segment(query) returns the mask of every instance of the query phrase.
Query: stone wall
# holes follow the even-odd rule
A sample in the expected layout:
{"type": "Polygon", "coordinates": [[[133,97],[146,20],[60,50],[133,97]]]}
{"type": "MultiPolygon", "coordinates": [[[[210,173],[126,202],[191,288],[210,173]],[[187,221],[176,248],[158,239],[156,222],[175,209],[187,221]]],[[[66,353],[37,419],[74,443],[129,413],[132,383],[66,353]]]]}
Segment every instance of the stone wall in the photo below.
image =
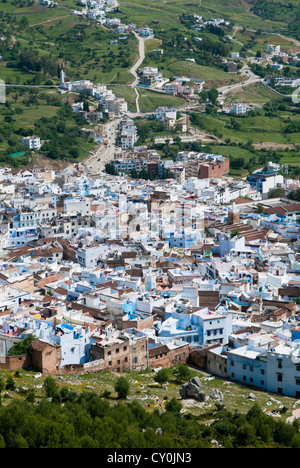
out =
{"type": "Polygon", "coordinates": [[[32,365],[31,357],[26,355],[19,355],[17,356],[6,356],[2,358],[0,358],[0,369],[15,370],[25,369],[33,366],[32,365]]]}

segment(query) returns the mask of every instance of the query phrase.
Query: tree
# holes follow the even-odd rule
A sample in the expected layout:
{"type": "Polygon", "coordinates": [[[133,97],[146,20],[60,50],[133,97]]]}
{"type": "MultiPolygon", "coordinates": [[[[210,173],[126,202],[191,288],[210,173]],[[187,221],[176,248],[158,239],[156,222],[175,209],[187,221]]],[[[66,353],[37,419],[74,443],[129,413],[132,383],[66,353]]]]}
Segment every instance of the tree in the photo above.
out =
{"type": "Polygon", "coordinates": [[[166,403],[165,408],[167,411],[174,412],[180,412],[180,411],[182,408],[182,404],[174,397],[166,403]]]}
{"type": "Polygon", "coordinates": [[[215,89],[213,88],[208,91],[208,98],[212,104],[216,104],[217,100],[217,99],[219,95],[218,91],[215,89]]]}
{"type": "Polygon", "coordinates": [[[121,399],[126,399],[129,393],[130,387],[129,383],[125,377],[121,377],[117,379],[117,380],[114,388],[118,395],[118,398],[121,399]]]}
{"type": "Polygon", "coordinates": [[[271,189],[268,193],[268,198],[280,198],[285,197],[285,190],[282,188],[274,188],[276,189],[271,189]]]}
{"type": "Polygon", "coordinates": [[[295,201],[300,201],[300,189],[296,189],[296,190],[290,192],[287,196],[287,198],[288,198],[295,201]]]}
{"type": "Polygon", "coordinates": [[[164,383],[166,383],[168,380],[168,373],[166,369],[160,369],[156,374],[154,378],[155,382],[159,383],[161,386],[162,387],[164,383]]]}
{"type": "Polygon", "coordinates": [[[26,400],[30,403],[34,403],[35,401],[35,396],[36,398],[35,391],[34,389],[30,389],[27,396],[26,400]]]}
{"type": "Polygon", "coordinates": [[[48,397],[53,397],[57,391],[58,390],[58,386],[54,377],[50,376],[47,376],[44,381],[44,388],[48,397]]]}
{"type": "Polygon", "coordinates": [[[182,381],[186,381],[190,379],[191,377],[191,372],[189,368],[186,365],[182,364],[176,369],[176,370],[174,374],[180,384],[182,381]]]}
{"type": "Polygon", "coordinates": [[[36,337],[33,335],[28,335],[26,338],[19,342],[13,345],[10,349],[8,353],[8,356],[14,356],[28,354],[29,349],[32,343],[32,342],[36,340],[36,337]]]}
{"type": "Polygon", "coordinates": [[[259,214],[268,214],[268,212],[261,203],[258,203],[255,212],[259,214]]]}
{"type": "Polygon", "coordinates": [[[6,386],[4,387],[8,390],[14,390],[15,388],[15,382],[12,376],[9,376],[6,381],[6,386]]]}

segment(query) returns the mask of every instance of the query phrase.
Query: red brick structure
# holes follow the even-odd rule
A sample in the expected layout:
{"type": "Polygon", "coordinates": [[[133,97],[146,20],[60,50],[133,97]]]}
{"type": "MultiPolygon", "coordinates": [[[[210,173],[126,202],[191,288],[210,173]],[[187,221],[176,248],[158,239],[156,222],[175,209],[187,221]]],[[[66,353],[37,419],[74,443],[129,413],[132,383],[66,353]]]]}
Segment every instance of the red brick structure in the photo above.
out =
{"type": "Polygon", "coordinates": [[[16,370],[25,369],[31,367],[31,357],[27,355],[20,355],[16,356],[5,356],[0,362],[0,369],[12,370],[16,370]]]}
{"type": "Polygon", "coordinates": [[[229,172],[229,158],[223,158],[223,161],[214,161],[202,163],[200,163],[199,168],[198,177],[199,179],[214,178],[220,178],[229,172]]]}
{"type": "Polygon", "coordinates": [[[217,343],[203,349],[196,349],[191,352],[189,356],[188,363],[198,368],[205,370],[207,370],[207,359],[208,351],[215,348],[221,346],[219,345],[221,344],[217,343]]]}
{"type": "Polygon", "coordinates": [[[29,352],[31,359],[31,365],[36,369],[45,374],[55,374],[57,370],[57,366],[61,359],[60,351],[60,347],[57,347],[39,340],[35,340],[32,344],[29,352]]]}
{"type": "Polygon", "coordinates": [[[166,345],[160,345],[149,349],[149,361],[151,369],[158,367],[162,367],[166,368],[187,362],[190,352],[190,348],[188,343],[171,349],[166,345]]]}
{"type": "Polygon", "coordinates": [[[138,371],[143,370],[149,367],[149,361],[148,338],[144,336],[138,338],[134,340],[132,338],[128,339],[120,334],[115,342],[105,344],[100,341],[95,343],[91,346],[91,350],[90,354],[93,359],[98,360],[104,360],[104,369],[119,372],[124,372],[129,370],[138,371]]]}
{"type": "Polygon", "coordinates": [[[151,328],[153,327],[154,319],[154,315],[151,315],[151,316],[139,319],[128,320],[126,321],[122,321],[122,329],[134,328],[140,330],[151,328]]]}

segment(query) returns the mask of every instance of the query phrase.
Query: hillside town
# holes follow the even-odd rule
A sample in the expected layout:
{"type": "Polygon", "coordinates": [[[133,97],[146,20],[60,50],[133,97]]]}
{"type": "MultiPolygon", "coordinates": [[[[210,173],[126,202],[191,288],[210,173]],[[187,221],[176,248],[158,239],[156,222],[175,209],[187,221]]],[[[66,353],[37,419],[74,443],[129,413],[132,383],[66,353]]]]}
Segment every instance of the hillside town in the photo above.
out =
{"type": "Polygon", "coordinates": [[[147,148],[136,146],[128,151],[128,159],[112,163],[122,165],[115,175],[97,171],[74,169],[58,171],[0,168],[1,200],[0,313],[0,369],[13,369],[33,367],[46,374],[99,372],[109,370],[118,372],[151,369],[155,371],[181,363],[192,365],[216,376],[256,386],[261,389],[299,398],[300,373],[299,310],[300,285],[299,224],[300,204],[287,197],[297,182],[282,176],[279,165],[268,162],[264,171],[256,171],[249,180],[238,181],[228,176],[228,159],[221,156],[191,152],[181,152],[171,168],[172,177],[150,180],[128,177],[129,165],[146,164],[155,172],[161,170],[161,164],[147,148]],[[30,335],[35,337],[27,356],[8,356],[11,346],[30,335]],[[285,197],[268,198],[269,191],[279,187],[285,191],[285,197]]]}

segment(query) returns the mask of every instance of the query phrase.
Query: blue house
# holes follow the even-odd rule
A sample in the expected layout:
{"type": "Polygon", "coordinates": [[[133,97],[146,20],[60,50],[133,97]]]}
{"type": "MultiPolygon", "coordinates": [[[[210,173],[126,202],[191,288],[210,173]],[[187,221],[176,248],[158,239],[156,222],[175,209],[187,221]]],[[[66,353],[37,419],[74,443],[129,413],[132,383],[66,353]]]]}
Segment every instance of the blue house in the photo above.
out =
{"type": "Polygon", "coordinates": [[[227,344],[229,335],[232,331],[232,315],[225,313],[218,313],[210,311],[206,308],[193,312],[180,312],[176,311],[166,315],[166,320],[161,323],[158,332],[158,337],[165,339],[180,339],[196,346],[204,344],[208,345],[212,343],[218,342],[221,344],[227,344]]]}

